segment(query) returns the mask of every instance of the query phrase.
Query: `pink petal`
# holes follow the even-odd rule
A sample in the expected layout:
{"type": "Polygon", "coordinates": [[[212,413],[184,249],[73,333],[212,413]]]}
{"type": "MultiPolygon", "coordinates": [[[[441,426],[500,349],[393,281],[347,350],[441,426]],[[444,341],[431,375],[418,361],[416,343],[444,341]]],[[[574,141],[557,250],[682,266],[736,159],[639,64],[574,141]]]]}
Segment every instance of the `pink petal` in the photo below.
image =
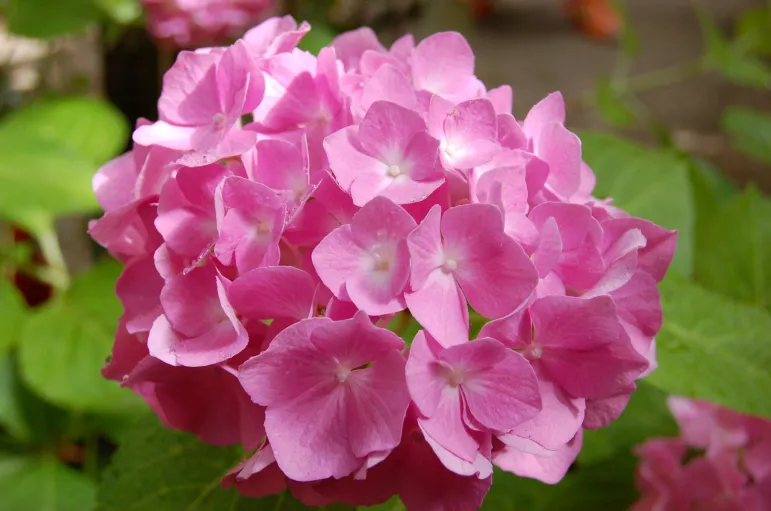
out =
{"type": "Polygon", "coordinates": [[[565,102],[560,92],[553,92],[534,106],[532,108],[526,117],[524,123],[524,128],[531,138],[537,136],[545,125],[552,122],[560,123],[564,124],[566,118],[565,113],[565,102]]]}
{"type": "Polygon", "coordinates": [[[416,290],[424,287],[431,273],[443,264],[443,249],[440,228],[440,223],[442,214],[440,205],[434,205],[424,219],[413,232],[408,235],[407,242],[411,257],[412,267],[410,282],[412,289],[416,290]]]}
{"type": "Polygon", "coordinates": [[[337,298],[345,300],[349,299],[346,288],[346,282],[359,272],[361,264],[360,260],[363,250],[355,241],[352,234],[350,225],[345,225],[334,230],[320,242],[312,252],[313,265],[322,282],[328,287],[337,298]]]}
{"type": "Polygon", "coordinates": [[[350,127],[339,131],[327,137],[324,141],[324,148],[330,163],[330,169],[337,181],[344,190],[349,191],[355,179],[362,174],[384,175],[388,167],[380,161],[364,153],[358,144],[358,132],[356,127],[350,127]]]}
{"type": "Polygon", "coordinates": [[[160,120],[181,126],[192,126],[209,124],[215,114],[221,112],[215,74],[215,65],[221,58],[221,54],[184,51],[178,55],[176,61],[163,78],[163,91],[158,104],[160,120]]]}
{"type": "Polygon", "coordinates": [[[365,83],[362,91],[361,106],[366,110],[370,110],[375,103],[379,101],[384,101],[389,102],[413,111],[418,110],[418,100],[414,89],[404,74],[398,69],[392,65],[387,64],[380,67],[365,83]]]}
{"type": "Polygon", "coordinates": [[[582,435],[580,429],[575,438],[558,450],[550,451],[543,449],[536,452],[530,452],[522,450],[521,446],[509,446],[502,452],[495,454],[493,460],[496,465],[504,470],[511,472],[519,476],[535,479],[547,484],[555,484],[562,480],[580,451],[582,444],[582,435]]]}
{"type": "Polygon", "coordinates": [[[429,418],[419,418],[418,421],[423,432],[440,446],[456,456],[469,463],[473,463],[477,458],[479,449],[479,444],[464,424],[461,412],[462,403],[459,389],[446,386],[443,389],[434,414],[429,418]]]}
{"type": "Polygon", "coordinates": [[[243,316],[255,319],[291,318],[300,319],[308,317],[312,310],[316,285],[310,275],[303,271],[293,267],[285,266],[274,266],[254,269],[236,279],[229,287],[228,296],[236,311],[243,316]]]}
{"type": "Polygon", "coordinates": [[[435,270],[421,288],[410,293],[405,293],[405,297],[408,308],[417,321],[443,346],[450,346],[466,342],[468,338],[468,308],[462,292],[452,276],[440,270],[435,270]]]}
{"type": "Polygon", "coordinates": [[[513,110],[513,91],[511,87],[507,85],[502,85],[487,92],[487,97],[493,104],[497,114],[510,114],[513,110]]]}
{"type": "Polygon", "coordinates": [[[502,317],[512,312],[532,293],[538,281],[538,275],[533,264],[518,244],[504,235],[501,249],[486,260],[464,261],[455,272],[455,276],[464,294],[473,308],[485,317],[494,318],[502,317]]]}
{"type": "Polygon", "coordinates": [[[128,333],[146,332],[150,330],[153,322],[162,312],[159,298],[165,282],[157,272],[152,256],[133,260],[124,270],[116,285],[116,293],[124,308],[124,319],[128,333]]]}
{"type": "Polygon", "coordinates": [[[542,127],[539,135],[534,141],[534,153],[549,164],[550,171],[546,184],[555,192],[563,197],[569,197],[577,191],[581,180],[581,143],[579,137],[567,130],[561,123],[549,123],[542,127]]]}
{"type": "Polygon", "coordinates": [[[497,431],[507,431],[538,414],[541,408],[541,401],[536,378],[532,368],[525,358],[492,339],[478,339],[473,342],[453,346],[440,353],[439,359],[447,364],[463,378],[460,384],[467,406],[474,418],[487,428],[497,431]]]}
{"type": "Polygon", "coordinates": [[[139,127],[133,134],[133,140],[136,144],[148,146],[155,145],[181,151],[186,151],[194,149],[193,138],[197,128],[189,127],[185,127],[173,125],[164,121],[158,121],[153,124],[139,127]]]}
{"type": "Polygon", "coordinates": [[[377,101],[370,107],[358,128],[358,140],[365,153],[388,165],[399,165],[412,138],[415,134],[426,130],[426,124],[417,112],[387,101],[377,101]]]}
{"type": "Polygon", "coordinates": [[[420,42],[412,53],[412,69],[413,79],[416,89],[423,89],[439,95],[451,94],[472,76],[474,71],[474,55],[471,48],[463,36],[455,32],[443,32],[432,35],[420,42]]]}

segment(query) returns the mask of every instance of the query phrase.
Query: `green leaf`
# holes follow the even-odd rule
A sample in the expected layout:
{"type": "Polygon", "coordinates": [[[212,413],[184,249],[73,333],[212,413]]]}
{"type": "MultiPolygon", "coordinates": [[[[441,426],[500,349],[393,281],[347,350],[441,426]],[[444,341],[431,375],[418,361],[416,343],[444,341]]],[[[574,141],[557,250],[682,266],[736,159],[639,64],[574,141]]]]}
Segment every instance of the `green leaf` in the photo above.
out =
{"type": "Polygon", "coordinates": [[[722,127],[728,133],[735,148],[758,160],[771,165],[771,115],[756,112],[746,108],[738,107],[730,107],[725,111],[722,121],[722,127]]]}
{"type": "Polygon", "coordinates": [[[39,38],[48,38],[82,30],[88,25],[99,20],[99,13],[92,0],[8,0],[9,3],[6,10],[8,27],[11,32],[23,36],[39,38]]]}
{"type": "Polygon", "coordinates": [[[619,419],[604,428],[595,431],[589,430],[584,431],[583,445],[578,460],[580,464],[591,464],[608,459],[620,454],[630,454],[633,447],[644,442],[647,437],[656,437],[677,436],[678,428],[671,415],[666,403],[667,394],[645,382],[639,382],[637,390],[633,393],[629,404],[619,419]]]}
{"type": "Polygon", "coordinates": [[[99,207],[92,190],[91,180],[96,169],[94,164],[54,144],[27,137],[4,134],[0,139],[0,215],[33,233],[38,234],[51,227],[56,216],[93,211],[99,207]]]}
{"type": "Polygon", "coordinates": [[[597,133],[581,133],[584,158],[597,176],[597,184],[594,194],[600,198],[612,197],[615,205],[624,209],[633,215],[647,219],[667,228],[679,230],[678,247],[671,267],[687,276],[692,272],[693,252],[693,232],[694,218],[692,194],[686,162],[673,152],[653,149],[607,134],[597,133]]]}
{"type": "Polygon", "coordinates": [[[22,297],[14,285],[0,273],[0,359],[2,359],[6,352],[17,343],[18,336],[28,311],[22,297]]]}
{"type": "Polygon", "coordinates": [[[578,465],[571,470],[560,483],[552,486],[535,481],[518,477],[508,473],[496,471],[493,480],[493,485],[480,511],[578,511],[621,510],[626,509],[636,500],[637,496],[634,486],[634,474],[637,460],[629,454],[620,454],[612,458],[589,466],[578,465]]]}
{"type": "Polygon", "coordinates": [[[30,443],[34,442],[44,443],[60,436],[64,429],[66,416],[64,411],[43,401],[29,390],[24,384],[19,373],[15,357],[11,354],[0,358],[0,424],[10,436],[20,441],[30,443]]]}
{"type": "MultiPolygon", "coordinates": [[[[191,435],[163,427],[154,416],[146,416],[139,420],[121,445],[104,474],[103,480],[97,494],[97,511],[161,511],[249,511],[263,509],[274,511],[298,511],[308,509],[286,493],[262,499],[250,499],[242,496],[234,490],[226,490],[220,487],[221,478],[239,461],[240,455],[238,448],[224,448],[204,444],[191,435]]],[[[353,509],[349,507],[330,506],[329,509],[353,509]]]]}
{"type": "Polygon", "coordinates": [[[709,64],[728,79],[739,85],[750,87],[765,89],[771,88],[771,70],[760,60],[751,55],[747,55],[741,48],[730,43],[720,31],[716,24],[703,7],[697,6],[697,12],[702,28],[707,48],[707,59],[709,64]]]}
{"type": "Polygon", "coordinates": [[[381,511],[405,511],[405,508],[399,497],[395,496],[386,502],[378,505],[372,506],[360,506],[356,509],[360,510],[381,511]]]}
{"type": "Polygon", "coordinates": [[[622,96],[610,80],[606,78],[603,78],[598,81],[595,92],[595,98],[598,111],[601,115],[609,124],[619,127],[628,127],[634,124],[637,119],[634,112],[624,101],[622,96]]]}
{"type": "Polygon", "coordinates": [[[119,24],[125,25],[133,23],[139,20],[142,14],[142,8],[138,0],[95,0],[96,5],[113,21],[119,24]]]}
{"type": "Polygon", "coordinates": [[[337,35],[335,31],[323,21],[318,21],[313,23],[313,29],[309,33],[305,35],[298,45],[298,48],[309,52],[317,56],[321,49],[329,45],[337,35]]]}
{"type": "Polygon", "coordinates": [[[94,507],[95,488],[93,482],[83,474],[75,471],[49,456],[30,457],[0,455],[0,511],[91,511],[94,507]]]}
{"type": "Polygon", "coordinates": [[[698,248],[695,271],[696,280],[707,289],[718,292],[759,308],[771,309],[771,220],[771,201],[767,200],[755,187],[750,187],[742,194],[735,197],[716,212],[698,248]]]}
{"type": "Polygon", "coordinates": [[[121,113],[107,101],[91,98],[73,97],[39,101],[9,114],[0,122],[0,138],[29,137],[52,143],[67,149],[89,161],[100,164],[117,155],[123,148],[128,136],[128,127],[121,113]]]}
{"type": "Polygon", "coordinates": [[[737,40],[737,44],[748,51],[766,54],[771,54],[771,6],[766,7],[759,7],[744,10],[737,20],[735,29],[737,40]]]}
{"type": "Polygon", "coordinates": [[[116,382],[108,381],[101,376],[100,372],[106,358],[111,351],[114,335],[122,308],[114,293],[114,287],[121,268],[114,262],[102,262],[75,280],[65,294],[48,303],[33,314],[23,328],[20,346],[20,358],[22,374],[32,389],[51,402],[66,407],[84,411],[119,411],[129,407],[138,407],[140,400],[129,389],[121,389],[116,382]]]}
{"type": "Polygon", "coordinates": [[[711,401],[748,414],[771,417],[771,371],[771,344],[768,339],[771,328],[771,315],[762,310],[737,303],[724,296],[710,292],[671,272],[661,284],[662,300],[665,318],[662,330],[657,337],[657,354],[659,367],[645,380],[669,393],[711,401]]]}

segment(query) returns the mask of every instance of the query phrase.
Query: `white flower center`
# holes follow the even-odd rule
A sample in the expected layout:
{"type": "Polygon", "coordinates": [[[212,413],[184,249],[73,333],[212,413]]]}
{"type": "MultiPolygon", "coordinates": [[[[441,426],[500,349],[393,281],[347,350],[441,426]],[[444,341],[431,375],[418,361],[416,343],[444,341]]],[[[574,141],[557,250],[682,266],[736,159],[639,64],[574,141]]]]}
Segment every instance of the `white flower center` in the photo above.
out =
{"type": "Polygon", "coordinates": [[[458,265],[457,261],[455,259],[451,258],[446,258],[442,266],[442,269],[445,273],[449,273],[453,272],[457,269],[458,265]]]}
{"type": "Polygon", "coordinates": [[[397,165],[392,165],[388,168],[387,173],[389,177],[395,178],[401,175],[402,175],[402,171],[400,167],[397,165]]]}

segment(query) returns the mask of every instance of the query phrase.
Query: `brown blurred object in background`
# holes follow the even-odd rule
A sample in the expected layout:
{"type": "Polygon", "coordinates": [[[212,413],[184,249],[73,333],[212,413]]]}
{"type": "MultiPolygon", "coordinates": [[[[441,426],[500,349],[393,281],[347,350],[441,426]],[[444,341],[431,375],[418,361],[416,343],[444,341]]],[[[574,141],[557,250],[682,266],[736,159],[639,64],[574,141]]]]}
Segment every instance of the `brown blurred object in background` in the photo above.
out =
{"type": "Polygon", "coordinates": [[[595,39],[605,42],[610,42],[615,40],[621,32],[622,26],[622,19],[616,9],[609,0],[566,0],[564,4],[564,10],[571,20],[582,32],[595,39]]]}

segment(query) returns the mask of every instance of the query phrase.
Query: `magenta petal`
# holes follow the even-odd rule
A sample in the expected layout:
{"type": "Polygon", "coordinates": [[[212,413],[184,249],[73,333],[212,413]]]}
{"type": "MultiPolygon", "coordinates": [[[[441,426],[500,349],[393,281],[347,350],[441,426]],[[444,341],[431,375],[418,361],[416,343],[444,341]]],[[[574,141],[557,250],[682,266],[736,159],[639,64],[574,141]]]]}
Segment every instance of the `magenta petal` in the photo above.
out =
{"type": "Polygon", "coordinates": [[[308,317],[312,310],[316,285],[310,275],[303,271],[293,267],[283,266],[256,268],[241,276],[230,285],[228,292],[228,296],[236,311],[246,317],[257,319],[291,318],[300,319],[308,317]]]}
{"type": "Polygon", "coordinates": [[[555,484],[562,480],[580,451],[582,443],[582,435],[580,429],[575,438],[557,450],[551,451],[531,445],[531,449],[513,442],[515,445],[507,446],[505,450],[495,454],[493,460],[496,465],[502,469],[522,477],[532,478],[547,484],[555,484]]]}
{"type": "Polygon", "coordinates": [[[567,198],[577,191],[581,180],[581,141],[577,136],[569,131],[561,123],[549,123],[542,128],[539,136],[535,139],[534,148],[534,153],[549,164],[550,170],[546,184],[556,193],[567,198]]]}
{"type": "Polygon", "coordinates": [[[359,312],[350,320],[339,321],[322,325],[312,332],[310,336],[310,341],[318,351],[330,357],[351,370],[374,360],[379,359],[391,352],[397,352],[404,348],[404,342],[395,334],[388,330],[374,326],[365,313],[359,312]]]}
{"type": "Polygon", "coordinates": [[[458,345],[441,352],[438,359],[448,364],[461,380],[460,386],[471,414],[481,424],[491,430],[500,431],[508,431],[525,421],[537,415],[541,407],[541,400],[535,375],[528,361],[519,354],[506,348],[500,343],[492,339],[478,339],[473,342],[458,345]]]}
{"type": "Polygon", "coordinates": [[[468,316],[468,306],[461,290],[452,276],[437,268],[419,290],[405,294],[406,303],[411,313],[426,330],[440,343],[444,346],[450,346],[466,342],[468,338],[469,321],[468,316]]]}
{"type": "Polygon", "coordinates": [[[411,398],[423,416],[430,417],[434,415],[441,399],[442,393],[446,383],[439,375],[437,371],[438,365],[437,360],[442,348],[431,336],[421,329],[414,337],[409,353],[409,357],[406,366],[406,378],[411,398]]]}
{"type": "Polygon", "coordinates": [[[545,376],[540,368],[540,364],[536,363],[533,367],[537,375],[542,405],[542,410],[537,416],[515,428],[510,434],[530,440],[549,450],[556,450],[571,440],[580,429],[584,420],[584,413],[587,405],[584,399],[571,397],[567,395],[556,385],[545,376]]]}
{"type": "Polygon", "coordinates": [[[357,147],[358,132],[356,127],[349,127],[336,132],[325,139],[323,145],[330,163],[330,169],[337,181],[344,190],[349,191],[355,179],[362,174],[371,173],[384,175],[387,168],[385,164],[361,151],[357,147]]]}
{"type": "Polygon", "coordinates": [[[315,269],[321,280],[332,292],[338,299],[348,299],[345,283],[357,273],[362,265],[360,258],[363,250],[353,239],[350,225],[345,225],[334,230],[318,244],[312,253],[312,259],[315,269]]]}
{"type": "Polygon", "coordinates": [[[348,420],[351,427],[349,434],[351,447],[355,456],[361,458],[365,457],[371,453],[390,450],[399,444],[401,437],[404,420],[409,402],[409,396],[404,378],[405,359],[398,351],[390,350],[387,354],[374,363],[369,370],[355,371],[349,378],[351,390],[348,396],[348,420]]]}
{"type": "Polygon", "coordinates": [[[499,318],[511,313],[531,294],[538,282],[538,275],[533,264],[518,244],[505,235],[501,248],[496,254],[485,261],[467,261],[460,265],[455,273],[458,282],[470,304],[476,311],[488,318],[499,318]]]}

